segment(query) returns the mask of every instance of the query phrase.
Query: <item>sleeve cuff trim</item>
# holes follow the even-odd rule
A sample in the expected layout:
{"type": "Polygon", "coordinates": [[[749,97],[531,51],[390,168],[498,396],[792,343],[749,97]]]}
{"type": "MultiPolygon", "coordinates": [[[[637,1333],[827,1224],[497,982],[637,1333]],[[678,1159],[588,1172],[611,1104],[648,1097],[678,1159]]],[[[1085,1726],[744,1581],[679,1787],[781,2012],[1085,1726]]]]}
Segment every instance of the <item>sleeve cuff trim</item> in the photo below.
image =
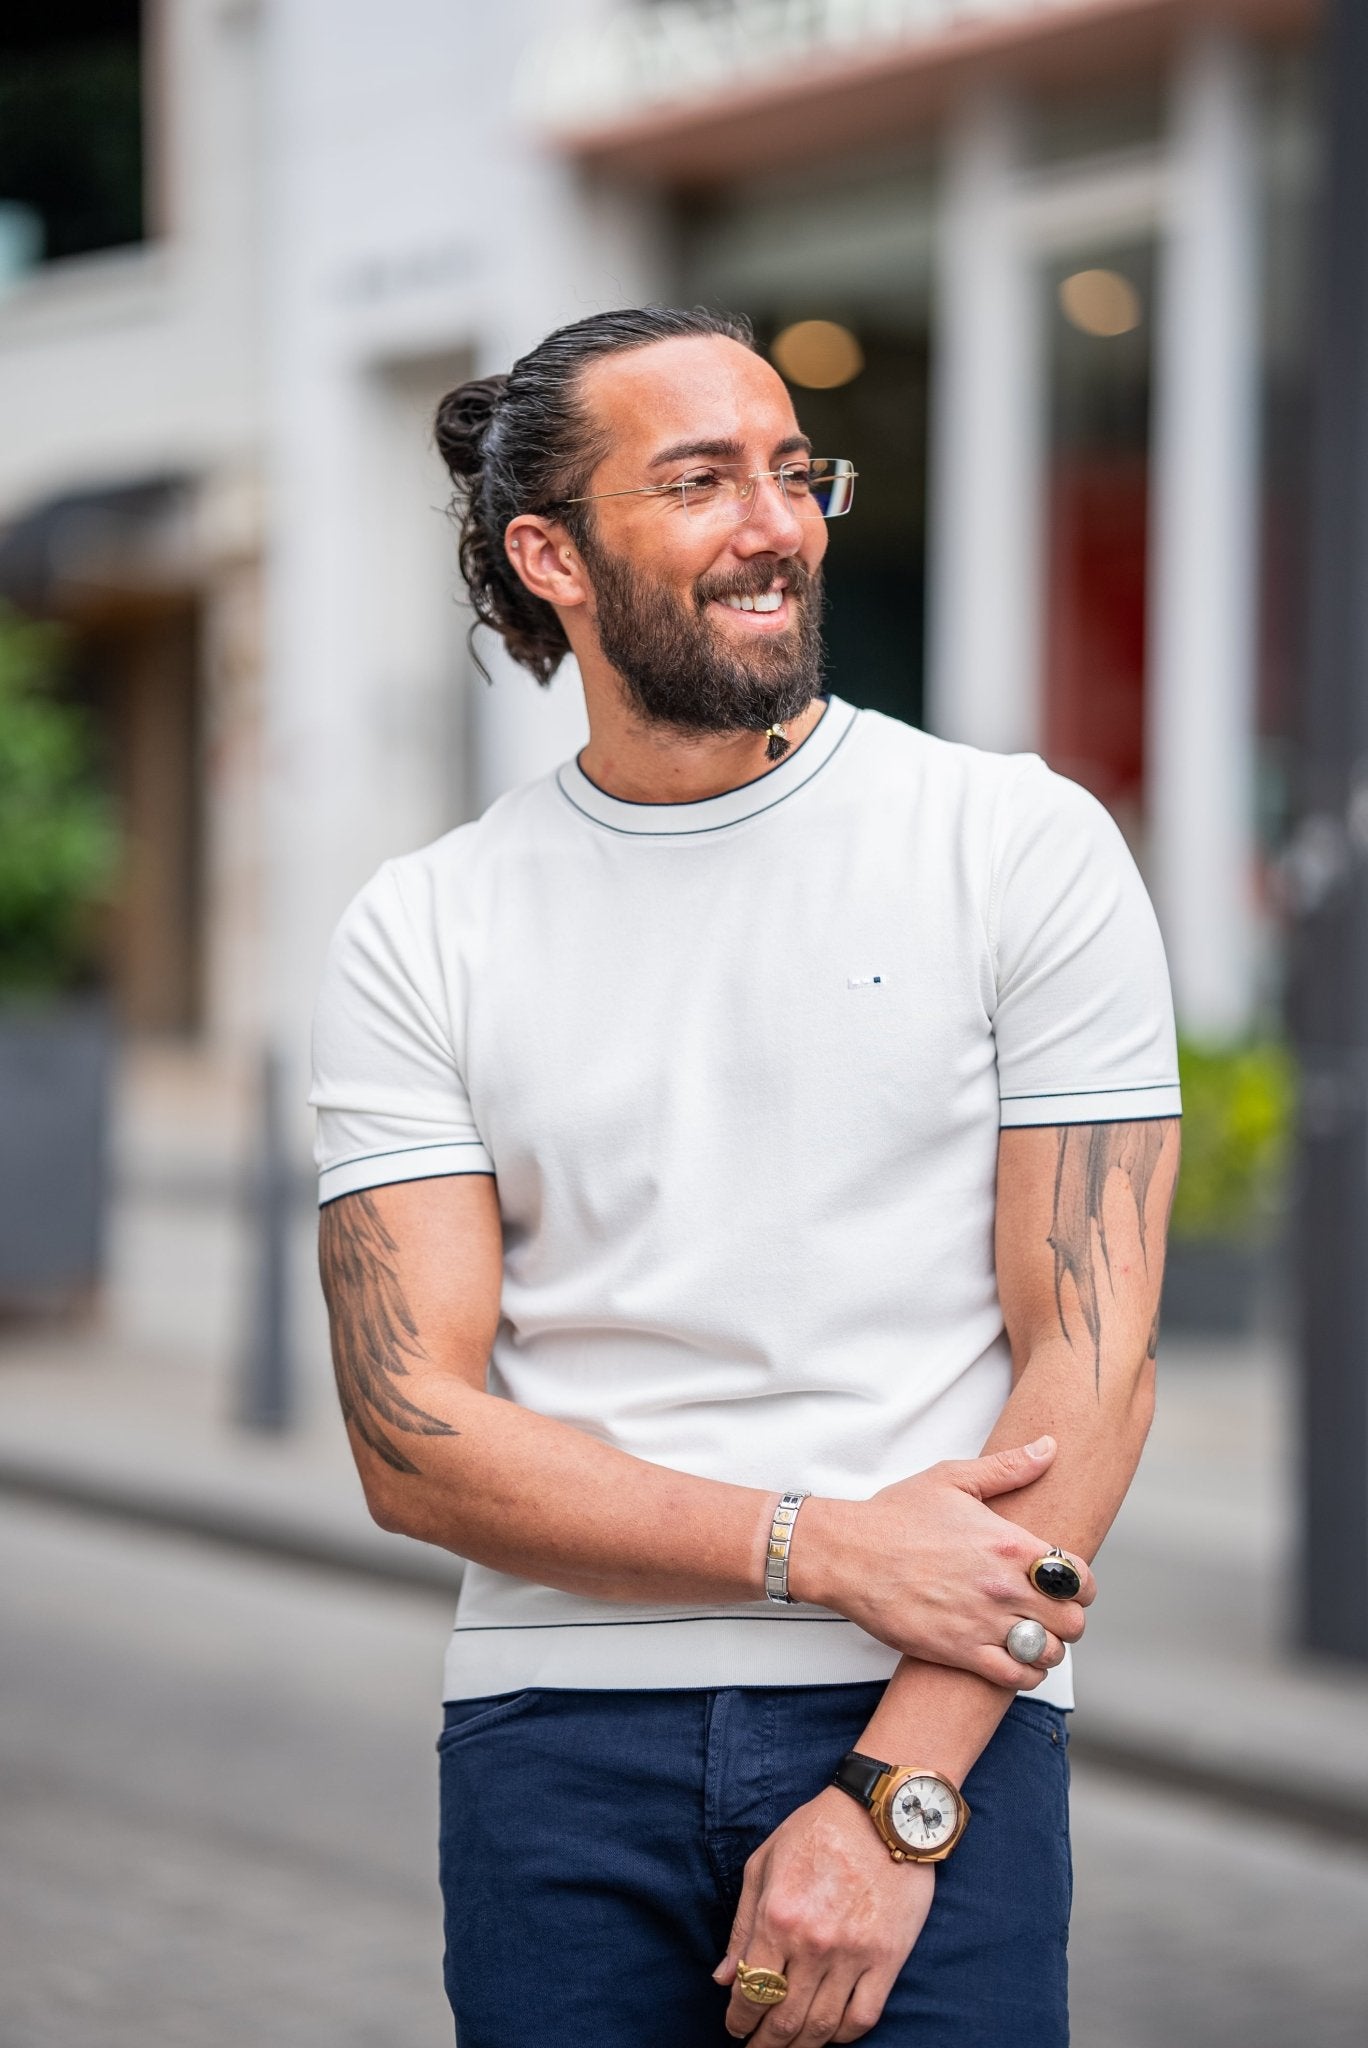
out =
{"type": "Polygon", "coordinates": [[[494,1176],[494,1165],[487,1151],[479,1141],[458,1141],[406,1149],[402,1151],[365,1155],[322,1169],[319,1174],[319,1201],[320,1207],[341,1196],[381,1186],[429,1178],[476,1174],[494,1176]]]}
{"type": "Polygon", "coordinates": [[[1000,1122],[1003,1128],[1051,1126],[1060,1124],[1129,1121],[1181,1116],[1181,1093],[1177,1082],[1129,1087],[1008,1096],[1001,1099],[1000,1122]]]}

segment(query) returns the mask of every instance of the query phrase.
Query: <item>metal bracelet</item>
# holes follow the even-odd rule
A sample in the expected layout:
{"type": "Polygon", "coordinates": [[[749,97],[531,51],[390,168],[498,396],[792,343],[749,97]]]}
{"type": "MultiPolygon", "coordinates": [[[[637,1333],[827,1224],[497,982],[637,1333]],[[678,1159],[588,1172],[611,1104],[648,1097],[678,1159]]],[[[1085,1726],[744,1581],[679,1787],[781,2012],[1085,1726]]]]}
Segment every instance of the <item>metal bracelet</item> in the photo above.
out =
{"type": "Polygon", "coordinates": [[[774,1512],[767,1548],[765,1568],[765,1591],[767,1599],[777,1604],[792,1604],[788,1586],[788,1560],[794,1524],[802,1502],[809,1497],[808,1493],[791,1491],[783,1494],[774,1512]]]}

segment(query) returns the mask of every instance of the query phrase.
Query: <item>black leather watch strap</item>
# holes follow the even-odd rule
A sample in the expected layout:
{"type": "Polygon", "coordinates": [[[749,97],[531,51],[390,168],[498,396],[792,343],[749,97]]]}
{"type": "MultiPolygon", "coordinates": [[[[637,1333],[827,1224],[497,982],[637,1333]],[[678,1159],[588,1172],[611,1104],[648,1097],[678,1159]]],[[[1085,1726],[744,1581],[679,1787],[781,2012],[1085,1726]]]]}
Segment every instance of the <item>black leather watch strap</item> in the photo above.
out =
{"type": "Polygon", "coordinates": [[[833,1783],[867,1808],[871,1806],[875,1788],[881,1778],[891,1767],[887,1764],[852,1750],[843,1758],[834,1775],[833,1783]]]}

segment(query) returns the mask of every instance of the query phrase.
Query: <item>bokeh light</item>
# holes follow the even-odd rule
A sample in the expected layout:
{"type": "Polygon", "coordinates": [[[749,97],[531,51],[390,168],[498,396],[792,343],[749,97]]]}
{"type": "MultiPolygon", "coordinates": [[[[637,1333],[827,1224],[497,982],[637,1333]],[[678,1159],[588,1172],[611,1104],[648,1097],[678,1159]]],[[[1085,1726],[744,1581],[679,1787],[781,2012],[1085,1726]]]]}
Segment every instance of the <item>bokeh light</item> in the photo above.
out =
{"type": "Polygon", "coordinates": [[[1142,323],[1143,309],[1139,293],[1131,282],[1116,270],[1093,268],[1074,272],[1063,280],[1059,287],[1059,301],[1065,316],[1076,328],[1090,335],[1109,338],[1133,331],[1142,323]]]}
{"type": "Polygon", "coordinates": [[[773,360],[787,381],[807,388],[832,389],[851,382],[864,368],[863,352],[856,336],[842,324],[822,319],[811,319],[794,323],[786,327],[776,336],[771,349],[773,360]]]}

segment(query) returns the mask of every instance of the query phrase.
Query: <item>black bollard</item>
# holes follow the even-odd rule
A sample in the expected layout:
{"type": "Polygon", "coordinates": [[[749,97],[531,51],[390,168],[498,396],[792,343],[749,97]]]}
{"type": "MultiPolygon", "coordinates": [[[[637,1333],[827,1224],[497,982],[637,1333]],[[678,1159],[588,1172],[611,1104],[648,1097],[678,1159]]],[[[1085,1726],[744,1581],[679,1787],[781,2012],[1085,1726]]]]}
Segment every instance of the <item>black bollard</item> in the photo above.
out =
{"type": "Polygon", "coordinates": [[[1368,11],[1361,0],[1337,0],[1326,10],[1323,75],[1328,134],[1322,213],[1315,434],[1312,448],[1309,654],[1302,696],[1299,815],[1287,862],[1293,911],[1290,1015],[1302,1070],[1297,1233],[1300,1384],[1299,1555],[1293,1605],[1295,1637],[1309,1650],[1368,1662],[1368,1088],[1368,617],[1363,570],[1368,557],[1368,126],[1363,117],[1363,83],[1368,71],[1368,11]]]}
{"type": "Polygon", "coordinates": [[[250,1182],[250,1239],[253,1247],[252,1316],[242,1359],[236,1416],[240,1427],[262,1433],[281,1433],[293,1425],[295,1402],[288,1322],[292,1179],[290,1159],[284,1131],[282,1061],[270,1046],[261,1053],[257,1151],[250,1182]]]}

